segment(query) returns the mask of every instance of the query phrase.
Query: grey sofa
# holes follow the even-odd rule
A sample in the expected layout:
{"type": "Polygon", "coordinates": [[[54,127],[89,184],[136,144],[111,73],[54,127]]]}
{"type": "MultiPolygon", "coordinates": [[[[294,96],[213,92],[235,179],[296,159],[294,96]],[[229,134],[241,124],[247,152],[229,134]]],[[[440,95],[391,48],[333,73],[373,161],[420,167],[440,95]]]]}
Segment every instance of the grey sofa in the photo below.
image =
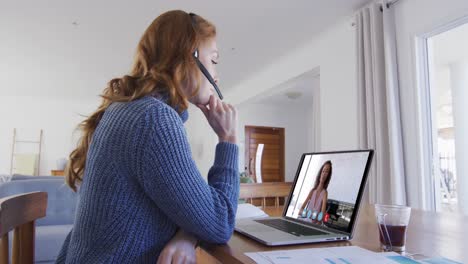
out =
{"type": "Polygon", "coordinates": [[[41,180],[45,179],[52,180],[52,179],[64,181],[64,177],[62,176],[34,176],[17,174],[13,174],[11,180],[11,181],[20,180],[41,180]]]}
{"type": "Polygon", "coordinates": [[[75,215],[77,196],[69,187],[65,185],[63,177],[51,176],[19,176],[15,175],[10,182],[0,184],[0,198],[21,193],[40,191],[44,191],[48,193],[48,204],[45,218],[40,219],[36,221],[36,230],[35,259],[36,263],[54,263],[60,249],[65,239],[72,227],[75,215]]]}

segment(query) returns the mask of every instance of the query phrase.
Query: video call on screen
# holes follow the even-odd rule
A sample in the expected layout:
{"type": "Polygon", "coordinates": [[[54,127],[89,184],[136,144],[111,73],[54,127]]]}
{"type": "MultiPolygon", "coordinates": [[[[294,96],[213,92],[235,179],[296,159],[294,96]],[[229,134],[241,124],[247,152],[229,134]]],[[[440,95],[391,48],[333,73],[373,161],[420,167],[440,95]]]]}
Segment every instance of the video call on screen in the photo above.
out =
{"type": "Polygon", "coordinates": [[[363,152],[340,153],[322,154],[309,154],[304,157],[299,173],[287,211],[286,216],[294,218],[302,221],[325,226],[345,232],[349,232],[349,227],[354,211],[357,198],[369,155],[368,151],[363,152]]]}

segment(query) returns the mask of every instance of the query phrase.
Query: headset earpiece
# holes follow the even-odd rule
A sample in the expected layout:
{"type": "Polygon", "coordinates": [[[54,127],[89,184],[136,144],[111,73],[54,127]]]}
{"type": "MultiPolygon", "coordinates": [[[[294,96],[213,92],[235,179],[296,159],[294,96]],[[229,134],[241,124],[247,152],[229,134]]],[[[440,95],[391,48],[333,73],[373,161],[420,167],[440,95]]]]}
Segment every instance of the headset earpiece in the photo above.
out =
{"type": "MultiPolygon", "coordinates": [[[[195,49],[194,53],[193,51],[193,56],[197,64],[197,65],[203,74],[212,85],[217,93],[219,97],[222,101],[223,98],[223,95],[222,95],[220,90],[216,83],[208,71],[203,65],[199,59],[199,53],[198,49],[195,49]]],[[[195,14],[193,13],[189,13],[189,14],[191,18],[192,24],[194,27],[195,21],[195,14]]]]}

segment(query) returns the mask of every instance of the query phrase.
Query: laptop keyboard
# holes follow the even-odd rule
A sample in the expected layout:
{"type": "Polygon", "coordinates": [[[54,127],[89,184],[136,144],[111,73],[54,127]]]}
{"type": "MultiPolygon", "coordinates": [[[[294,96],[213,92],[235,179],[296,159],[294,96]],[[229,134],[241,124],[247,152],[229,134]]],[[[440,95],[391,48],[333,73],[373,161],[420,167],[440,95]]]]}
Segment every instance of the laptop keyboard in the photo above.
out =
{"type": "Polygon", "coordinates": [[[253,220],[255,221],[262,224],[272,227],[290,234],[297,236],[306,236],[321,235],[328,234],[328,233],[312,228],[308,228],[298,224],[294,223],[281,219],[263,219],[259,220],[253,220]]]}

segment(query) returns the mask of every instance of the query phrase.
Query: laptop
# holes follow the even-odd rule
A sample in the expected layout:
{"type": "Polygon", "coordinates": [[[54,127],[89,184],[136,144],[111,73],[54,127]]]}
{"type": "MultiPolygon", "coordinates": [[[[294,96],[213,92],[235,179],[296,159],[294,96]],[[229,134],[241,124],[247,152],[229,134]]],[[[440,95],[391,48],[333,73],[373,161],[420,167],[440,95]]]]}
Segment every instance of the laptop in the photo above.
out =
{"type": "Polygon", "coordinates": [[[302,155],[295,178],[281,217],[252,218],[240,219],[236,222],[235,231],[240,233],[269,246],[273,246],[333,241],[348,240],[352,238],[361,200],[364,190],[373,155],[373,150],[358,150],[350,151],[311,153],[306,153],[302,155]]]}

